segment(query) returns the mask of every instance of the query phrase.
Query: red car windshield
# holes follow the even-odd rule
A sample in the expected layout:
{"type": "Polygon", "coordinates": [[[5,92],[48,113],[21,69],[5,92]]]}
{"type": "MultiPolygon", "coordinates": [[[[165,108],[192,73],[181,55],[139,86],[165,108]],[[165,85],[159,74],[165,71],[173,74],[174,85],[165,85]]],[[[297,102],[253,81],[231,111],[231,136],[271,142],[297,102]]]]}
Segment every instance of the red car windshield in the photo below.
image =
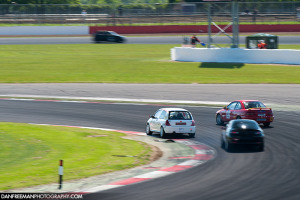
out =
{"type": "Polygon", "coordinates": [[[254,108],[266,108],[266,106],[262,103],[258,101],[246,101],[248,102],[243,102],[245,107],[245,109],[254,108]]]}

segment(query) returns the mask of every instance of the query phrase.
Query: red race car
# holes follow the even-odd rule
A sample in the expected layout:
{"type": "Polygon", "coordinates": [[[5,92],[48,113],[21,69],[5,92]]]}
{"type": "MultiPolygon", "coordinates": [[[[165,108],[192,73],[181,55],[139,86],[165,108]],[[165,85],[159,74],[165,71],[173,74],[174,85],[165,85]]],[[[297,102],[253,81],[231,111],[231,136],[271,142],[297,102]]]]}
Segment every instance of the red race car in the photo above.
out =
{"type": "Polygon", "coordinates": [[[272,121],[273,123],[274,117],[274,116],[271,108],[267,108],[262,102],[255,100],[238,100],[232,102],[227,106],[226,106],[222,109],[217,111],[216,114],[216,123],[219,125],[223,125],[224,123],[234,119],[251,119],[257,121],[257,123],[263,124],[265,127],[269,126],[272,121]]]}

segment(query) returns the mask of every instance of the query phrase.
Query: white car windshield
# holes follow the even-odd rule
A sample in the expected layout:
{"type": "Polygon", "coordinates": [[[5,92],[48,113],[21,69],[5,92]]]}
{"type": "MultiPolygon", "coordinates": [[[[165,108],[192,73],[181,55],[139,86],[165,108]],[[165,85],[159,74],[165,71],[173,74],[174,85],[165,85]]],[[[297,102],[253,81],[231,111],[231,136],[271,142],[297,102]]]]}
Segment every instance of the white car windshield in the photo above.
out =
{"type": "Polygon", "coordinates": [[[190,113],[186,111],[170,111],[169,114],[169,119],[172,120],[192,120],[192,117],[190,113]]]}

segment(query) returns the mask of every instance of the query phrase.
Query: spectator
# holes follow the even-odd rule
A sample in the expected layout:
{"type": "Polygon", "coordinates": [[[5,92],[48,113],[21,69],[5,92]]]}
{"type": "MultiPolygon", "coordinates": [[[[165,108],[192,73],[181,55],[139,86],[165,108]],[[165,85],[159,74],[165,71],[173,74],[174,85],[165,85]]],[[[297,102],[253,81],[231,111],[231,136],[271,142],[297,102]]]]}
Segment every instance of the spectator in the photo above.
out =
{"type": "Polygon", "coordinates": [[[202,42],[197,38],[195,34],[191,37],[190,41],[193,48],[194,47],[195,47],[197,42],[201,44],[202,46],[206,46],[206,44],[202,42]]]}
{"type": "Polygon", "coordinates": [[[88,14],[87,13],[87,11],[86,10],[82,10],[81,14],[84,15],[88,14]]]}
{"type": "Polygon", "coordinates": [[[258,13],[257,9],[254,9],[252,15],[252,20],[255,24],[256,20],[257,14],[258,13]]]}
{"type": "Polygon", "coordinates": [[[263,41],[259,41],[257,45],[258,48],[261,49],[266,49],[267,46],[265,42],[262,40],[263,41]]]}
{"type": "Polygon", "coordinates": [[[191,37],[190,43],[191,42],[192,47],[195,47],[197,42],[201,43],[201,41],[197,38],[195,34],[191,37]]]}

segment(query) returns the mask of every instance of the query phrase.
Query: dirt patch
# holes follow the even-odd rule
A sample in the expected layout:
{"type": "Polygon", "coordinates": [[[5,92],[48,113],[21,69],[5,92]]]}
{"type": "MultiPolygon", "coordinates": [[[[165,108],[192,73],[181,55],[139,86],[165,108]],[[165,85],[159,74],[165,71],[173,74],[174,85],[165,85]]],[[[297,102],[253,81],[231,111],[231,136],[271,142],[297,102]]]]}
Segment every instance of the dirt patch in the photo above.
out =
{"type": "MultiPolygon", "coordinates": [[[[141,144],[145,146],[145,148],[149,147],[151,151],[148,153],[151,155],[147,156],[147,159],[149,159],[149,162],[147,164],[151,163],[152,162],[157,160],[162,157],[163,153],[159,148],[159,147],[156,146],[148,143],[144,140],[140,140],[136,137],[140,137],[138,136],[133,135],[129,134],[126,134],[126,136],[122,138],[134,140],[139,142],[141,144]]],[[[146,136],[141,136],[144,137],[146,136]]]]}
{"type": "Polygon", "coordinates": [[[148,144],[151,148],[151,153],[152,151],[150,158],[150,162],[152,162],[156,160],[157,160],[162,157],[163,153],[158,147],[148,144]]]}

